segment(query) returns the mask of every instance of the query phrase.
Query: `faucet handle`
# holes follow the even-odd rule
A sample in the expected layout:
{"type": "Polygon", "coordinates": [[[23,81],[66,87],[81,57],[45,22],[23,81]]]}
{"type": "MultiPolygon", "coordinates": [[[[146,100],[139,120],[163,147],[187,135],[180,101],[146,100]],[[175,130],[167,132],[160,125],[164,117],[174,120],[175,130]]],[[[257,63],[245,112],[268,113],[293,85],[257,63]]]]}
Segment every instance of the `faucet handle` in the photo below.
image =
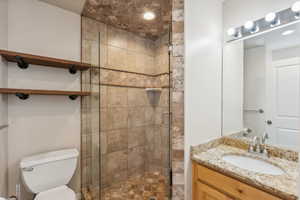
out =
{"type": "Polygon", "coordinates": [[[254,152],[254,148],[253,144],[250,143],[248,149],[249,154],[250,153],[254,152]]]}
{"type": "Polygon", "coordinates": [[[252,144],[255,146],[259,144],[260,140],[259,142],[260,138],[258,136],[254,136],[252,140],[252,144]]]}
{"type": "Polygon", "coordinates": [[[248,148],[248,152],[251,152],[249,153],[254,152],[255,147],[256,149],[258,137],[256,136],[254,136],[251,141],[248,148]]]}
{"type": "Polygon", "coordinates": [[[269,136],[267,132],[264,132],[262,138],[262,144],[265,144],[266,140],[269,139],[269,136]]]}

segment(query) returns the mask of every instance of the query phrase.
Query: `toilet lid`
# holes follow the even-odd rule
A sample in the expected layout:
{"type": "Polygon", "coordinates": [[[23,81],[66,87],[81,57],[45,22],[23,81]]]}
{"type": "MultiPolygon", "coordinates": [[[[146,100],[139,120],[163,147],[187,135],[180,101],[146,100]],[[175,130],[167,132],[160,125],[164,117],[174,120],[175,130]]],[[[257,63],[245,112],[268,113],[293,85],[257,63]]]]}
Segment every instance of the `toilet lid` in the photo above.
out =
{"type": "Polygon", "coordinates": [[[72,190],[66,186],[59,186],[61,187],[54,188],[37,194],[35,199],[33,200],[76,200],[76,196],[73,190],[72,190]]]}

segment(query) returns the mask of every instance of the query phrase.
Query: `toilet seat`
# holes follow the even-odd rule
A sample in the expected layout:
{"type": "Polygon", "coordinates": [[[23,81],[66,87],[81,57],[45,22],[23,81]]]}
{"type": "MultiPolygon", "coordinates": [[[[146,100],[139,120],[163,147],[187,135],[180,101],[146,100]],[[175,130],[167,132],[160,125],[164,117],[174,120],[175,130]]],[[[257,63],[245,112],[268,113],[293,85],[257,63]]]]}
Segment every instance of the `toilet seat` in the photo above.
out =
{"type": "Polygon", "coordinates": [[[38,193],[36,196],[34,200],[76,200],[76,197],[75,192],[66,186],[62,186],[55,188],[42,192],[38,193]]]}

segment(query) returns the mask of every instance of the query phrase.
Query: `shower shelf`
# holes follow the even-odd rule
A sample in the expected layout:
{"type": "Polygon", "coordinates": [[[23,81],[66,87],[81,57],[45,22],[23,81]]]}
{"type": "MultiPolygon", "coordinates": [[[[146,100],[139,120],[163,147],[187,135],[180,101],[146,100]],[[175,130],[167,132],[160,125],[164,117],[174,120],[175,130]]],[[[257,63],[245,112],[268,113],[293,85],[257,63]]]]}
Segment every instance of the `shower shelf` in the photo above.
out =
{"type": "Polygon", "coordinates": [[[70,96],[68,97],[72,100],[74,100],[79,96],[89,96],[90,94],[90,92],[72,91],[53,90],[40,90],[24,89],[20,89],[4,88],[0,88],[0,94],[11,94],[15,95],[21,99],[24,100],[28,98],[30,94],[31,95],[47,95],[66,96],[70,96]]]}
{"type": "Polygon", "coordinates": [[[75,74],[78,70],[82,71],[87,70],[91,68],[91,65],[89,64],[78,62],[67,60],[55,58],[46,57],[42,56],[28,54],[10,51],[4,50],[0,50],[0,54],[3,58],[9,62],[13,62],[17,63],[20,68],[23,69],[27,69],[30,63],[31,64],[38,65],[42,67],[51,67],[55,68],[68,69],[71,74],[75,74]]]}
{"type": "Polygon", "coordinates": [[[161,92],[162,90],[162,88],[146,88],[145,90],[148,92],[161,92]]]}

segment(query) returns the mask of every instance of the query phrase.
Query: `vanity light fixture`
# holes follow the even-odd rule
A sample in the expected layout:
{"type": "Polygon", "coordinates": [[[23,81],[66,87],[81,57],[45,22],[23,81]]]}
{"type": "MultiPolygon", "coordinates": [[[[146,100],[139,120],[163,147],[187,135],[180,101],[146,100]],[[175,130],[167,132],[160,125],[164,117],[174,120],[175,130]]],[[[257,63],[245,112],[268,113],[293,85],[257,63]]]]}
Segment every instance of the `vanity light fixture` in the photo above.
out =
{"type": "Polygon", "coordinates": [[[280,25],[280,20],[278,16],[277,17],[276,13],[272,12],[268,14],[265,16],[265,21],[271,25],[271,27],[273,27],[279,25],[280,25]]]}
{"type": "MultiPolygon", "coordinates": [[[[247,21],[244,25],[236,27],[233,27],[227,30],[227,36],[228,34],[227,42],[229,42],[241,39],[246,37],[250,37],[255,34],[260,33],[268,32],[272,30],[273,28],[277,28],[280,26],[286,26],[293,23],[297,23],[300,19],[300,0],[295,0],[295,3],[289,8],[276,12],[271,12],[265,15],[265,16],[266,17],[255,20],[251,20],[247,21]]],[[[297,31],[295,30],[288,30],[280,32],[284,36],[289,35],[297,31]]]]}
{"type": "Polygon", "coordinates": [[[233,28],[231,28],[227,30],[227,32],[228,36],[238,38],[242,36],[241,31],[239,29],[233,28]]]}
{"type": "Polygon", "coordinates": [[[144,13],[143,17],[144,19],[149,21],[155,19],[155,17],[156,17],[154,12],[148,11],[144,13]]]}
{"type": "Polygon", "coordinates": [[[246,30],[252,32],[250,33],[255,33],[259,31],[259,28],[255,22],[251,21],[247,21],[244,26],[244,27],[246,30]]]}
{"type": "Polygon", "coordinates": [[[281,35],[285,36],[293,34],[295,31],[296,30],[288,30],[281,33],[283,34],[281,35]]]}
{"type": "Polygon", "coordinates": [[[295,18],[299,19],[300,17],[300,1],[298,1],[294,3],[291,9],[292,9],[292,10],[295,14],[295,18]]]}

